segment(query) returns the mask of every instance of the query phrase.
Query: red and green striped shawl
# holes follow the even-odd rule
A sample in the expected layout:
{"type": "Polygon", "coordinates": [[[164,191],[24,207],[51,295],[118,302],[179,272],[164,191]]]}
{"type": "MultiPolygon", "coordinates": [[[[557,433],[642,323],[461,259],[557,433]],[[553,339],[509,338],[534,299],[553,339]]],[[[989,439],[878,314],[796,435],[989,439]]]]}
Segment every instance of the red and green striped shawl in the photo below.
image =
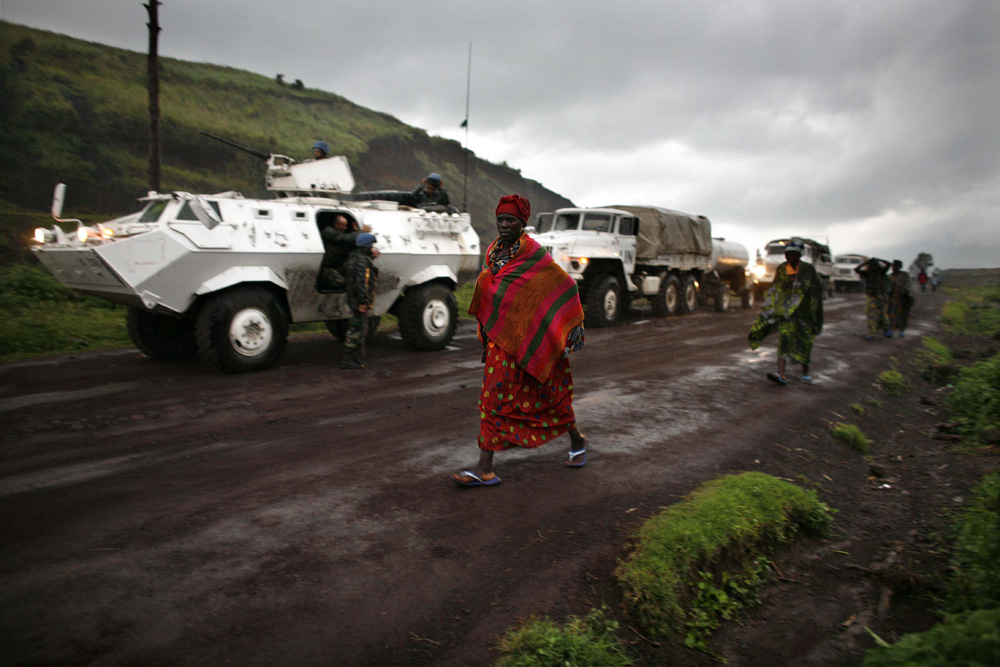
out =
{"type": "MultiPolygon", "coordinates": [[[[478,278],[469,313],[475,316],[487,337],[517,359],[519,365],[534,378],[544,381],[564,351],[569,332],[583,323],[584,317],[576,283],[535,240],[523,234],[519,252],[494,275],[485,264],[478,278]]],[[[498,241],[494,242],[487,251],[487,263],[490,252],[498,241]]]]}

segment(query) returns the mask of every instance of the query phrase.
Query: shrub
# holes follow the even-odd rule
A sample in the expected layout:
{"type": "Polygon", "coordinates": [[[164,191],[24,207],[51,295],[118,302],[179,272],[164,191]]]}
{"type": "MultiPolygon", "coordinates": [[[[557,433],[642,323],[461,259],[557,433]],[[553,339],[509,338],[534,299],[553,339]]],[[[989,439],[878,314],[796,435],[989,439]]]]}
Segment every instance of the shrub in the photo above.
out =
{"type": "Polygon", "coordinates": [[[740,606],[754,601],[756,588],[764,581],[766,570],[764,555],[778,542],[788,541],[801,531],[823,533],[830,525],[831,510],[818,500],[815,493],[762,473],[751,472],[723,477],[704,484],[680,503],[666,509],[645,522],[635,539],[634,549],[620,561],[615,573],[623,589],[625,602],[652,636],[682,640],[688,646],[705,649],[707,637],[723,619],[731,617],[740,606]]]}
{"type": "Polygon", "coordinates": [[[955,532],[956,541],[952,564],[954,571],[950,581],[946,606],[951,611],[959,611],[1000,607],[1000,469],[987,475],[975,490],[972,501],[957,524],[955,532]]]}
{"type": "Polygon", "coordinates": [[[900,372],[896,370],[888,370],[878,374],[878,380],[891,394],[896,395],[900,394],[906,391],[908,387],[906,380],[900,372]]]}
{"type": "Polygon", "coordinates": [[[959,430],[964,434],[974,439],[978,438],[985,429],[1000,424],[1000,354],[996,354],[989,360],[976,363],[961,370],[953,391],[946,399],[946,406],[959,425],[959,430]]]}
{"type": "Polygon", "coordinates": [[[501,639],[497,646],[505,655],[496,663],[497,667],[561,667],[565,665],[573,665],[601,667],[613,667],[629,665],[633,663],[624,653],[616,635],[618,624],[606,618],[602,610],[593,610],[585,618],[572,617],[565,626],[561,627],[547,618],[530,618],[519,627],[508,631],[501,639]]]}
{"type": "Polygon", "coordinates": [[[947,346],[931,336],[925,336],[921,339],[922,347],[915,355],[915,363],[922,377],[929,382],[942,383],[950,381],[957,371],[953,365],[953,355],[947,346]]]}
{"type": "Polygon", "coordinates": [[[1000,664],[1000,609],[970,612],[949,616],[941,623],[924,633],[906,635],[894,644],[890,645],[877,638],[879,646],[867,652],[861,667],[944,667],[965,666],[969,667],[995,665],[1000,664]]]}
{"type": "Polygon", "coordinates": [[[849,446],[853,449],[867,455],[869,453],[871,442],[858,427],[852,424],[837,422],[832,426],[832,435],[835,440],[849,446]]]}
{"type": "Polygon", "coordinates": [[[0,270],[0,308],[8,309],[32,307],[44,304],[69,301],[74,298],[72,293],[58,282],[48,271],[41,267],[22,264],[15,264],[0,270]]]}

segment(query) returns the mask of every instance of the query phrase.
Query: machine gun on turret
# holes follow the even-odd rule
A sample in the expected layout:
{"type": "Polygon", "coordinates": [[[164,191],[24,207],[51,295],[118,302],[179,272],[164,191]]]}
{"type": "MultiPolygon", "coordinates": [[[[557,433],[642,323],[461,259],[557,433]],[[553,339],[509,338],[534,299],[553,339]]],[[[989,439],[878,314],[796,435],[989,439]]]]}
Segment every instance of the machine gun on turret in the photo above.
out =
{"type": "Polygon", "coordinates": [[[229,140],[201,131],[200,133],[210,138],[242,151],[267,163],[266,189],[277,192],[280,196],[313,196],[326,197],[351,193],[355,184],[347,159],[342,156],[333,156],[320,160],[308,160],[301,163],[287,156],[264,152],[249,148],[229,140]]]}

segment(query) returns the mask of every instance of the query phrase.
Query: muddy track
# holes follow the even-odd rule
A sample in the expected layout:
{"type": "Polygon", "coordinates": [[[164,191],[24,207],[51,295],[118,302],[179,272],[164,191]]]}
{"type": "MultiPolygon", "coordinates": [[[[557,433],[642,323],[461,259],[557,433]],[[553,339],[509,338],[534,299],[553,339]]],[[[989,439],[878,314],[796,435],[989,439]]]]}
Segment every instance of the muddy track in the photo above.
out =
{"type": "MultiPolygon", "coordinates": [[[[1,649],[13,664],[278,664],[317,665],[488,664],[496,657],[488,648],[501,631],[531,613],[577,613],[616,594],[607,580],[631,530],[644,518],[719,473],[754,468],[790,430],[812,426],[827,406],[848,401],[901,351],[918,344],[919,332],[932,329],[942,295],[920,295],[908,338],[864,343],[861,296],[847,294],[827,301],[826,328],[814,351],[814,385],[772,386],[762,378],[774,361],[774,345],[750,352],[745,338],[756,311],[702,312],[666,320],[644,319],[642,311],[616,330],[588,330],[586,348],[573,358],[577,418],[593,444],[586,468],[564,469],[566,438],[533,451],[497,455],[501,486],[487,489],[455,489],[446,474],[475,462],[481,365],[473,326],[463,320],[453,345],[439,354],[407,351],[396,335],[378,335],[370,346],[368,371],[339,370],[340,343],[322,334],[293,338],[280,364],[269,372],[222,376],[197,363],[153,363],[130,349],[0,366],[0,500],[4,548],[0,557],[1,649]]],[[[824,640],[804,633],[798,655],[809,656],[824,640]]],[[[831,477],[842,463],[817,461],[831,477]]],[[[857,651],[838,661],[811,664],[853,664],[857,651]]]]}

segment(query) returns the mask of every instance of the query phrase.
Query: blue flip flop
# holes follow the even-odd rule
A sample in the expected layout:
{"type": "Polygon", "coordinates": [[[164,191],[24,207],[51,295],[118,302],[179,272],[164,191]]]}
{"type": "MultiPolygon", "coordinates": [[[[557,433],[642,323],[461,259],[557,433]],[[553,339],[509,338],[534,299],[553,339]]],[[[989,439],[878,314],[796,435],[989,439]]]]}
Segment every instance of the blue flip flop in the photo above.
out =
{"type": "Polygon", "coordinates": [[[484,479],[473,471],[469,470],[465,470],[459,473],[453,473],[450,479],[460,486],[467,487],[489,486],[498,485],[502,480],[496,475],[489,479],[484,479]],[[472,479],[463,481],[460,477],[468,477],[472,479]]]}
{"type": "Polygon", "coordinates": [[[779,385],[779,386],[783,386],[787,384],[787,380],[781,375],[775,372],[771,372],[766,375],[767,379],[779,385]]]}
{"type": "Polygon", "coordinates": [[[587,463],[587,448],[584,447],[578,450],[569,450],[569,459],[563,464],[567,467],[577,468],[582,467],[587,463]]]}

